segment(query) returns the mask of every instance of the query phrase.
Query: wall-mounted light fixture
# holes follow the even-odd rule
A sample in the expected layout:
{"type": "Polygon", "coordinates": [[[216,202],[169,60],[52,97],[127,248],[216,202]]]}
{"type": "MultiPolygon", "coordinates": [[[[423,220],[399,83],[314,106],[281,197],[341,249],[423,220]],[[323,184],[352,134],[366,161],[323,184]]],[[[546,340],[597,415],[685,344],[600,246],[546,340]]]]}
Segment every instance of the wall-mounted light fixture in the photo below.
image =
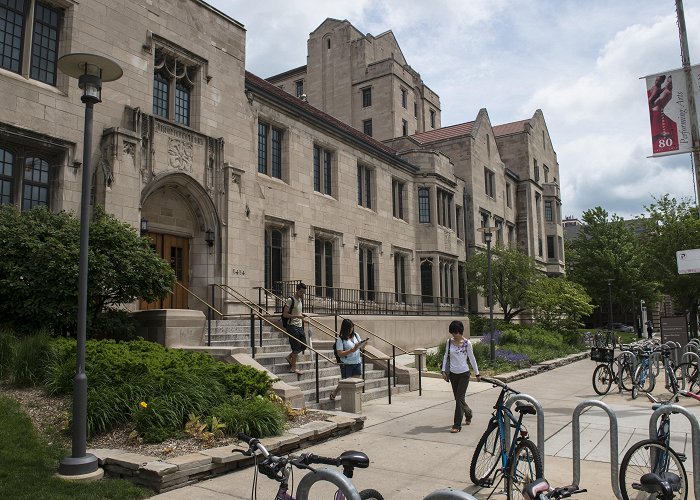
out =
{"type": "Polygon", "coordinates": [[[140,222],[140,231],[142,235],[148,232],[149,230],[149,223],[148,219],[144,218],[142,218],[140,222]]]}
{"type": "Polygon", "coordinates": [[[214,243],[214,232],[210,229],[209,229],[205,231],[205,240],[207,244],[209,247],[213,247],[214,243]]]}

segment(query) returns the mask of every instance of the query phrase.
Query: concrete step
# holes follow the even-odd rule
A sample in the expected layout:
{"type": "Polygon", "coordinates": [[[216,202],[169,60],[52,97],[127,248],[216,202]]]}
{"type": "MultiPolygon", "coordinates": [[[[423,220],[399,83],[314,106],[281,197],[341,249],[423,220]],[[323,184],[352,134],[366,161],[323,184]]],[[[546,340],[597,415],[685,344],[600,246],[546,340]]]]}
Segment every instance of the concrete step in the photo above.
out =
{"type": "MultiPolygon", "coordinates": [[[[336,400],[330,400],[329,396],[332,388],[329,390],[319,390],[319,402],[316,403],[315,389],[309,393],[304,392],[305,398],[306,408],[332,410],[340,410],[341,398],[340,394],[337,395],[336,400]]],[[[388,392],[385,384],[384,386],[375,388],[365,388],[365,391],[362,395],[362,401],[365,402],[377,399],[384,398],[388,399],[388,392]]],[[[392,397],[400,393],[408,392],[408,385],[401,385],[392,386],[392,397]]]]}

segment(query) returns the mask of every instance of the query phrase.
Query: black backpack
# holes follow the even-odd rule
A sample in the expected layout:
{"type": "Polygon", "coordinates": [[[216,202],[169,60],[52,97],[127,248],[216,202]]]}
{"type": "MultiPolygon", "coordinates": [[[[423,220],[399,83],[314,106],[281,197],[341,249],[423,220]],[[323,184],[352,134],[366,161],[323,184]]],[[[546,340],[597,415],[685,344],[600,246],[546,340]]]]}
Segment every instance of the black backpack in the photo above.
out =
{"type": "MultiPolygon", "coordinates": [[[[281,322],[283,327],[286,328],[288,324],[289,320],[287,317],[286,319],[282,313],[281,318],[281,322]]],[[[292,296],[290,297],[291,301],[291,305],[288,311],[291,315],[292,310],[294,307],[294,297],[292,296]]],[[[285,306],[283,304],[283,312],[285,306]]],[[[286,306],[286,302],[285,300],[285,304],[286,306]]]]}

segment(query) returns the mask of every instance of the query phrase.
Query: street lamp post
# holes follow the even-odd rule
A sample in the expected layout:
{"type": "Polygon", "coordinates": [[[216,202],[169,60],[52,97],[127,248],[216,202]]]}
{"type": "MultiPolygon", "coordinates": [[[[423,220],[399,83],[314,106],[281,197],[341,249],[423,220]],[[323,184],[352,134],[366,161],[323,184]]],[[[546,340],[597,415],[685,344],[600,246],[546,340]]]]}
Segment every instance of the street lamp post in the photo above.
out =
{"type": "Polygon", "coordinates": [[[490,361],[495,361],[494,321],[493,316],[493,295],[492,290],[493,286],[492,271],[491,245],[492,237],[492,227],[483,227],[476,229],[480,232],[483,232],[484,238],[487,248],[487,270],[488,292],[490,326],[490,361]]]}
{"type": "Polygon", "coordinates": [[[115,62],[107,58],[93,54],[75,53],[65,55],[58,60],[58,68],[67,75],[79,79],[79,88],[83,90],[81,100],[85,105],[80,225],[79,281],[78,298],[76,370],[73,387],[72,452],[71,457],[65,457],[60,461],[58,471],[60,475],[72,477],[94,474],[98,469],[98,461],[94,455],[86,453],[87,428],[87,377],[85,371],[85,354],[87,309],[89,226],[89,213],[91,170],[93,105],[101,101],[101,83],[119,79],[123,73],[121,67],[115,62]]]}
{"type": "Polygon", "coordinates": [[[612,299],[611,284],[614,279],[607,279],[608,284],[609,296],[609,328],[612,332],[613,326],[613,320],[612,303],[612,299]]]}

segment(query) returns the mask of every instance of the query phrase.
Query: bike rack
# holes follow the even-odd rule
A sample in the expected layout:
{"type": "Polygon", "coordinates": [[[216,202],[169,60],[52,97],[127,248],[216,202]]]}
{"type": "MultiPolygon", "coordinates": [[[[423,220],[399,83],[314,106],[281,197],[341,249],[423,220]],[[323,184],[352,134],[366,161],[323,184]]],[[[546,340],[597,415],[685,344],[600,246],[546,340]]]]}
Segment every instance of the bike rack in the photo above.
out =
{"type": "Polygon", "coordinates": [[[572,484],[579,486],[581,473],[580,470],[580,415],[586,407],[591,407],[595,406],[604,410],[608,415],[610,423],[610,452],[611,484],[613,492],[618,500],[622,500],[622,495],[619,484],[618,441],[618,432],[617,417],[610,407],[604,402],[597,400],[587,400],[580,403],[575,409],[572,416],[573,476],[573,480],[572,484]]]}
{"type": "Polygon", "coordinates": [[[476,498],[472,495],[460,490],[456,490],[451,487],[437,490],[425,496],[423,500],[476,500],[476,498]]]}
{"type": "MultiPolygon", "coordinates": [[[[689,362],[692,360],[694,360],[696,364],[700,365],[700,356],[696,353],[691,351],[687,351],[682,354],[681,359],[682,364],[687,357],[689,362]]],[[[681,388],[685,389],[686,384],[687,372],[685,365],[683,368],[681,388]]]]}
{"type": "Polygon", "coordinates": [[[698,479],[700,476],[700,446],[696,445],[700,442],[700,425],[698,422],[697,417],[682,406],[673,404],[675,405],[665,405],[654,411],[650,419],[649,426],[649,435],[651,439],[658,440],[657,426],[658,418],[663,414],[679,413],[683,415],[690,421],[692,433],[693,469],[694,494],[696,499],[700,499],[700,482],[698,479]]]}
{"type": "Polygon", "coordinates": [[[617,382],[618,386],[618,393],[623,393],[622,380],[622,369],[623,367],[622,358],[626,357],[630,359],[631,369],[631,382],[633,385],[634,379],[634,375],[636,371],[636,355],[632,352],[628,350],[624,350],[617,356],[618,362],[618,378],[617,382]]]}
{"type": "MultiPolygon", "coordinates": [[[[544,474],[545,464],[545,441],[544,418],[544,410],[538,401],[533,397],[526,394],[516,394],[509,397],[505,403],[506,408],[510,409],[513,404],[517,401],[526,401],[532,404],[536,408],[537,426],[537,446],[541,456],[543,472],[544,474]]],[[[509,446],[511,442],[510,431],[510,422],[506,422],[505,429],[506,442],[509,446]]]]}
{"type": "Polygon", "coordinates": [[[654,364],[655,370],[650,370],[652,375],[654,378],[654,383],[656,378],[661,371],[660,366],[662,362],[662,353],[658,351],[650,353],[649,363],[650,367],[654,364]]]}

